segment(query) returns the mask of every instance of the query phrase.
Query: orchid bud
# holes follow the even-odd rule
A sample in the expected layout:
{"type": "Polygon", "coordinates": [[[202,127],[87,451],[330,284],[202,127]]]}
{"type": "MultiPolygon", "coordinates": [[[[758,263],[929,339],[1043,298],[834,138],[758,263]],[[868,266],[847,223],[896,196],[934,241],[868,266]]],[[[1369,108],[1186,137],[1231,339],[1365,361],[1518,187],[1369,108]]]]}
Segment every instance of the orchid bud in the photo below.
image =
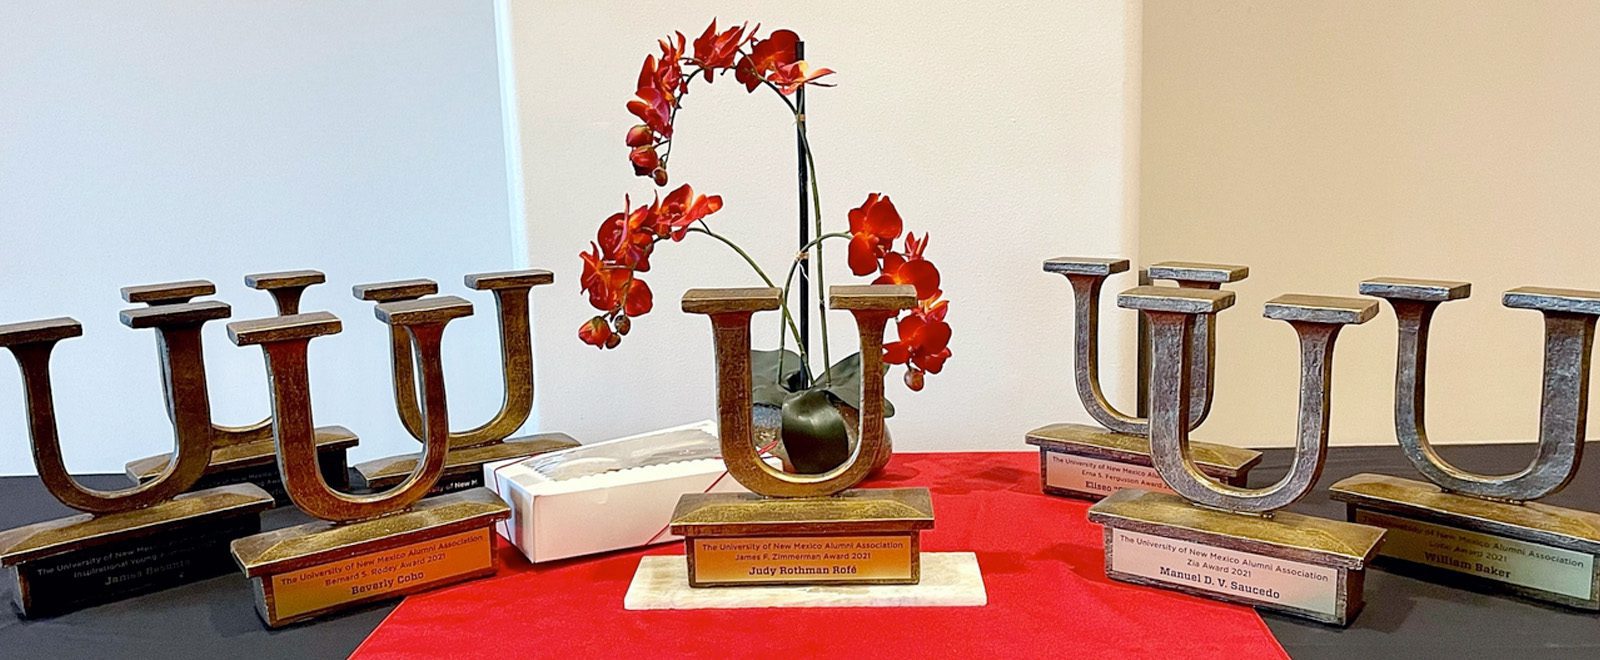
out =
{"type": "Polygon", "coordinates": [[[646,124],[640,124],[632,127],[628,132],[626,138],[626,145],[630,147],[638,147],[650,145],[654,142],[655,137],[653,132],[646,124]]]}

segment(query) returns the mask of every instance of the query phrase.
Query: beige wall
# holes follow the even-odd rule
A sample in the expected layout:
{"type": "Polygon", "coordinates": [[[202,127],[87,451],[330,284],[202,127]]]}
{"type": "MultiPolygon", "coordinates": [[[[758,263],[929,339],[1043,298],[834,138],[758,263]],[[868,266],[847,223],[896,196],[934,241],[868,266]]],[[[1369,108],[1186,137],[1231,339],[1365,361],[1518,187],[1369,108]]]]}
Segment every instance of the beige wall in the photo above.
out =
{"type": "MultiPolygon", "coordinates": [[[[1361,278],[1385,275],[1462,279],[1474,282],[1474,297],[1447,305],[1434,322],[1429,429],[1439,442],[1532,439],[1536,432],[1541,335],[1538,313],[1501,307],[1498,295],[1508,288],[1529,284],[1600,289],[1600,269],[1595,268],[1600,203],[1600,2],[1396,2],[1147,1],[1144,12],[1141,256],[1147,261],[1180,258],[1249,264],[1254,274],[1239,290],[1239,304],[1222,315],[1217,410],[1197,438],[1253,445],[1287,445],[1294,427],[1296,361],[1293,334],[1285,324],[1260,318],[1263,302],[1287,291],[1352,294],[1361,278]]],[[[1345,331],[1336,358],[1333,430],[1335,443],[1390,443],[1395,322],[1387,308],[1376,321],[1345,331]]]]}

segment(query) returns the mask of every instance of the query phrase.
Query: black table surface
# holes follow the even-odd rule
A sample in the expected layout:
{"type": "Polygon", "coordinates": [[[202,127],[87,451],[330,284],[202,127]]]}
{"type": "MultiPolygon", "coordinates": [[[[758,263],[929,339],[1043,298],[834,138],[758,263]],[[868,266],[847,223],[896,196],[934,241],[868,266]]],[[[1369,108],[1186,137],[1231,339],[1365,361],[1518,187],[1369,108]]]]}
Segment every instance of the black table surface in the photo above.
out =
{"type": "MultiPolygon", "coordinates": [[[[391,603],[276,631],[265,630],[257,616],[248,584],[241,576],[229,575],[45,620],[19,620],[10,608],[0,608],[0,658],[230,658],[334,658],[348,656],[392,609],[391,603]]],[[[1366,608],[1349,629],[1339,629],[1272,614],[1263,617],[1282,645],[1296,658],[1482,658],[1600,657],[1600,616],[1465,590],[1372,569],[1366,578],[1366,608]]],[[[1325,488],[1336,480],[1363,471],[1414,477],[1414,472],[1396,447],[1332,448],[1323,478],[1314,492],[1292,508],[1304,513],[1342,519],[1344,506],[1327,498],[1325,488]]],[[[31,477],[0,477],[0,530],[70,514],[31,477]]],[[[1443,448],[1442,453],[1465,468],[1493,472],[1513,471],[1533,458],[1529,445],[1476,445],[1443,448]]],[[[1591,461],[1567,490],[1543,501],[1555,505],[1600,511],[1600,461],[1591,461]]],[[[1268,484],[1286,472],[1289,456],[1286,450],[1270,450],[1249,481],[1254,485],[1268,484]]],[[[264,528],[274,529],[306,520],[295,510],[275,510],[264,515],[264,528]]],[[[108,488],[126,484],[121,476],[84,477],[86,485],[108,488]]],[[[11,602],[10,585],[0,586],[0,599],[11,602]]]]}

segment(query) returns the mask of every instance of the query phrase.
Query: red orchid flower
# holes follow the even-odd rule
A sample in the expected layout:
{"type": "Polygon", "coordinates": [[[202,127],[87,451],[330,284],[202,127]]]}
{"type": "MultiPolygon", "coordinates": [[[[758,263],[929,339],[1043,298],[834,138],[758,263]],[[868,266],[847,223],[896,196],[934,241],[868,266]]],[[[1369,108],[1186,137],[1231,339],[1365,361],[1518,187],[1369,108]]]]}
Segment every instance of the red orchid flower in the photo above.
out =
{"type": "Polygon", "coordinates": [[[582,275],[580,279],[581,290],[589,294],[589,302],[595,309],[605,312],[613,311],[619,306],[619,286],[628,276],[625,269],[605,263],[599,248],[591,242],[591,252],[579,254],[584,263],[582,275]]]}
{"type": "Polygon", "coordinates": [[[924,383],[924,373],[939,374],[945,362],[952,354],[948,347],[952,331],[944,319],[948,309],[947,301],[926,301],[897,322],[898,340],[885,345],[885,362],[892,364],[908,364],[908,371],[905,377],[906,385],[914,391],[920,391],[924,383]]]}
{"type": "Polygon", "coordinates": [[[665,138],[670,138],[672,134],[672,104],[661,91],[653,87],[639,89],[636,93],[636,97],[627,103],[627,110],[641,120],[651,130],[665,138]]]}
{"type": "Polygon", "coordinates": [[[671,192],[660,204],[658,210],[657,235],[662,236],[670,236],[673,241],[681,241],[692,224],[717,211],[722,207],[722,198],[716,195],[710,196],[696,195],[691,186],[685,184],[671,192]]]}
{"type": "Polygon", "coordinates": [[[642,316],[653,309],[653,295],[647,283],[633,276],[632,271],[625,271],[629,279],[622,285],[622,294],[623,302],[622,313],[629,317],[642,316]]]}
{"type": "Polygon", "coordinates": [[[749,55],[741,59],[735,70],[736,79],[745,86],[749,93],[761,85],[764,76],[781,66],[793,63],[797,60],[798,35],[791,30],[776,30],[766,39],[755,42],[749,55]]]}
{"type": "Polygon", "coordinates": [[[693,42],[694,54],[690,61],[704,68],[704,79],[708,82],[712,81],[714,70],[732,68],[740,47],[746,43],[747,24],[732,28],[722,32],[717,32],[717,24],[714,18],[702,35],[693,42]]]}
{"type": "Polygon", "coordinates": [[[646,272],[650,271],[649,256],[652,251],[655,238],[657,220],[654,203],[629,210],[630,203],[625,195],[624,211],[612,215],[603,222],[597,235],[600,252],[607,261],[633,271],[646,272]]]}
{"type": "Polygon", "coordinates": [[[940,273],[932,263],[924,259],[922,255],[926,247],[928,238],[926,232],[920,241],[912,234],[906,234],[906,255],[895,252],[887,252],[883,257],[881,274],[872,284],[890,284],[911,285],[916,288],[918,300],[930,300],[940,295],[940,273]]]}
{"type": "Polygon", "coordinates": [[[807,64],[803,61],[797,61],[792,63],[779,66],[768,76],[768,80],[779,86],[781,92],[785,95],[791,95],[802,86],[809,84],[830,88],[831,84],[815,83],[817,79],[833,74],[833,70],[825,68],[810,70],[807,64]]]}
{"type": "Polygon", "coordinates": [[[879,267],[879,259],[892,248],[893,241],[901,234],[903,227],[901,219],[891,200],[887,196],[871,192],[862,206],[850,211],[848,215],[851,238],[848,256],[848,264],[855,275],[864,276],[876,272],[879,267]]]}

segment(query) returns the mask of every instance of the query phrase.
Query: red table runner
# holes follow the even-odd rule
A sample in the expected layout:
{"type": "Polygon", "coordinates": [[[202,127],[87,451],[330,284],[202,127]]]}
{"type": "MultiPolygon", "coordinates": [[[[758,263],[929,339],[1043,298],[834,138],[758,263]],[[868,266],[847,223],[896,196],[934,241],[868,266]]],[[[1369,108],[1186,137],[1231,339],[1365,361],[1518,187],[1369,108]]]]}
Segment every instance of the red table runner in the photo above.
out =
{"type": "Polygon", "coordinates": [[[932,490],[937,525],[922,538],[923,551],[971,551],[977,554],[988,595],[988,606],[953,608],[820,608],[630,612],[623,609],[623,597],[642,555],[683,553],[681,542],[535,566],[499,539],[501,568],[495,577],[408,598],[356,650],[355,658],[468,657],[636,658],[655,657],[1009,657],[1287,658],[1262,621],[1251,609],[1149,588],[1112,582],[1105,577],[1101,528],[1085,520],[1086,503],[1041,494],[1037,452],[899,454],[869,487],[926,486],[932,490]]]}

